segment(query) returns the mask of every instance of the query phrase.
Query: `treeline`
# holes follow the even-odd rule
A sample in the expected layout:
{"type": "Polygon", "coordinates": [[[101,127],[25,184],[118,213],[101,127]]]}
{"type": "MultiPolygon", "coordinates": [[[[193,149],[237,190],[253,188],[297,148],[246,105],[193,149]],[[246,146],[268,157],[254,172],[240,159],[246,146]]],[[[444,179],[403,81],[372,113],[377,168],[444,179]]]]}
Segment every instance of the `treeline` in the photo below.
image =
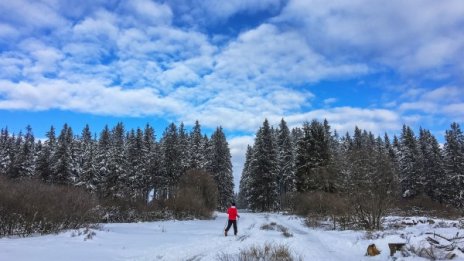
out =
{"type": "Polygon", "coordinates": [[[348,132],[342,136],[332,129],[327,121],[321,122],[315,120],[305,123],[300,127],[290,130],[283,118],[280,124],[275,130],[266,119],[256,134],[254,146],[249,146],[240,183],[239,201],[242,205],[256,211],[265,211],[295,208],[305,203],[297,195],[312,193],[322,193],[326,196],[337,195],[355,208],[354,212],[361,212],[374,205],[378,206],[375,211],[383,212],[370,214],[380,215],[385,211],[381,206],[386,205],[390,199],[410,199],[424,195],[435,201],[460,208],[464,207],[464,136],[458,124],[454,122],[445,135],[445,143],[442,148],[430,131],[421,128],[417,137],[409,126],[404,126],[400,135],[391,138],[386,134],[382,137],[377,137],[370,132],[356,128],[351,136],[348,132]]]}
{"type": "Polygon", "coordinates": [[[65,124],[57,136],[54,126],[47,132],[45,140],[36,140],[31,127],[27,126],[25,133],[10,134],[7,128],[1,130],[0,139],[0,176],[6,177],[10,180],[19,180],[36,179],[48,184],[75,186],[82,188],[96,195],[101,199],[120,199],[136,202],[146,202],[152,192],[155,200],[166,200],[174,197],[182,176],[189,170],[201,170],[210,174],[216,183],[218,194],[217,206],[225,208],[234,197],[231,157],[227,141],[222,128],[218,127],[210,137],[202,134],[200,125],[197,121],[191,131],[187,132],[183,124],[178,127],[173,123],[166,128],[158,142],[155,133],[155,129],[147,124],[144,129],[139,128],[127,130],[122,122],[110,129],[107,125],[96,137],[87,125],[79,135],[75,135],[71,127],[65,124]]]}

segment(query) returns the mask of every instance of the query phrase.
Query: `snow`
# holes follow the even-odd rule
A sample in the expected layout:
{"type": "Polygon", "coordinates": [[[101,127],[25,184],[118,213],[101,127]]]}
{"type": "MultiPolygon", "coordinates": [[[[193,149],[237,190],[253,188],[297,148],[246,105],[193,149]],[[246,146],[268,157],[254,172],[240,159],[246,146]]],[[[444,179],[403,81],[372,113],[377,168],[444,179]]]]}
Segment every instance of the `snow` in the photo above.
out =
{"type": "MultiPolygon", "coordinates": [[[[403,225],[401,227],[373,233],[367,233],[363,231],[332,231],[310,228],[304,225],[304,220],[296,216],[273,213],[242,213],[238,222],[239,232],[237,236],[233,236],[233,230],[228,231],[232,236],[225,237],[223,233],[227,217],[225,213],[218,213],[214,220],[170,221],[104,224],[101,229],[90,231],[96,234],[88,239],[88,231],[80,230],[67,231],[56,235],[37,236],[25,238],[0,238],[0,260],[128,260],[217,260],[220,254],[238,254],[240,250],[253,246],[262,246],[266,243],[285,245],[297,256],[305,260],[389,260],[388,243],[406,243],[416,246],[423,245],[426,237],[431,235],[424,233],[431,232],[450,237],[464,234],[464,230],[453,226],[451,221],[431,224],[419,218],[409,219],[410,224],[400,217],[389,217],[387,223],[403,225]],[[260,226],[272,223],[285,227],[294,236],[286,237],[279,230],[263,230],[260,226]],[[368,245],[375,243],[381,254],[374,257],[364,256],[368,245]]],[[[397,253],[397,260],[427,260],[416,256],[402,257],[397,253]]],[[[457,257],[452,260],[464,260],[463,253],[455,249],[457,257]]]]}

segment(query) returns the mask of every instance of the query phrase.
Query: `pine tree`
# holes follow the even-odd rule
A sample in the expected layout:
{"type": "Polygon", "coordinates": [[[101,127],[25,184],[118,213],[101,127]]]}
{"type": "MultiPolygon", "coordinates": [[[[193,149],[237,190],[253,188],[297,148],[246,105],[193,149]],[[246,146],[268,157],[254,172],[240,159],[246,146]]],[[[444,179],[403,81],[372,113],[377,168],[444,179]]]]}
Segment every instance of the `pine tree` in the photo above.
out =
{"type": "Polygon", "coordinates": [[[101,132],[99,137],[97,149],[95,158],[96,174],[95,179],[97,183],[97,193],[102,197],[108,197],[112,196],[112,192],[108,190],[110,186],[109,183],[111,177],[110,168],[110,152],[111,142],[110,138],[111,134],[109,129],[106,124],[104,128],[101,132]]]}
{"type": "Polygon", "coordinates": [[[146,165],[144,176],[146,177],[148,181],[145,188],[146,193],[145,198],[148,198],[148,193],[153,189],[155,198],[160,198],[159,190],[162,185],[162,180],[163,176],[161,160],[161,153],[159,144],[157,144],[156,139],[155,130],[148,124],[144,128],[143,147],[143,161],[146,165]]]}
{"type": "Polygon", "coordinates": [[[79,148],[79,168],[80,172],[79,179],[76,185],[84,188],[92,192],[97,192],[98,187],[99,183],[98,173],[96,164],[97,146],[95,140],[93,140],[89,125],[86,125],[82,131],[80,139],[79,148]]]}
{"type": "Polygon", "coordinates": [[[205,156],[206,152],[204,150],[205,146],[203,137],[201,131],[201,127],[198,121],[196,121],[189,138],[190,142],[190,147],[189,168],[192,169],[201,169],[205,168],[205,156]]]}
{"type": "Polygon", "coordinates": [[[460,128],[459,124],[455,123],[451,123],[451,129],[446,131],[445,137],[444,152],[444,167],[446,175],[446,181],[445,185],[446,191],[447,196],[446,197],[448,202],[458,207],[462,208],[464,205],[464,136],[460,128]]]}
{"type": "Polygon", "coordinates": [[[278,178],[279,194],[284,202],[288,198],[288,194],[292,193],[296,191],[296,179],[294,170],[295,168],[294,164],[293,146],[289,130],[287,124],[284,119],[282,119],[279,126],[277,137],[277,147],[278,149],[277,156],[278,178]]]}
{"type": "Polygon", "coordinates": [[[52,173],[51,177],[52,183],[65,185],[72,184],[74,180],[75,176],[73,170],[73,151],[72,153],[73,140],[72,129],[65,123],[60,133],[57,140],[56,149],[52,159],[52,173]]]}
{"type": "Polygon", "coordinates": [[[53,156],[55,152],[56,144],[55,128],[52,125],[50,129],[46,134],[47,140],[43,144],[41,149],[38,153],[36,165],[35,174],[40,180],[47,183],[52,182],[52,165],[53,156]]]}
{"type": "Polygon", "coordinates": [[[219,194],[218,199],[218,206],[222,209],[226,208],[233,199],[234,195],[233,187],[234,188],[232,169],[231,156],[227,141],[224,133],[221,127],[218,127],[211,137],[210,145],[208,156],[209,160],[208,161],[207,170],[212,174],[217,186],[219,194]]]}
{"type": "Polygon", "coordinates": [[[312,124],[305,123],[303,126],[303,136],[299,141],[297,145],[296,164],[297,190],[303,192],[313,190],[326,190],[330,187],[327,182],[330,175],[330,171],[328,168],[331,160],[330,157],[330,145],[329,143],[330,139],[327,135],[327,131],[322,124],[315,120],[310,123],[312,124]]]}
{"type": "Polygon", "coordinates": [[[399,143],[399,174],[403,197],[412,197],[416,195],[421,192],[423,188],[419,182],[420,173],[419,173],[422,168],[420,166],[420,152],[418,148],[416,139],[413,132],[411,128],[405,125],[404,124],[399,143]]]}
{"type": "Polygon", "coordinates": [[[144,156],[145,150],[143,142],[143,133],[141,129],[137,128],[136,132],[132,129],[127,139],[126,159],[128,164],[126,170],[127,174],[127,179],[125,183],[126,189],[125,194],[130,198],[134,200],[138,200],[146,198],[146,185],[149,181],[149,176],[145,175],[147,166],[144,160],[144,156]]]}
{"type": "Polygon", "coordinates": [[[127,161],[125,155],[125,133],[125,129],[124,124],[120,122],[112,129],[110,138],[109,159],[108,167],[109,169],[109,175],[106,180],[107,191],[110,191],[113,196],[117,197],[122,198],[126,197],[128,193],[126,185],[129,183],[129,179],[127,169],[127,161]]]}
{"type": "Polygon", "coordinates": [[[31,126],[28,125],[26,128],[26,133],[24,136],[24,140],[21,144],[19,153],[17,157],[18,175],[22,178],[30,178],[34,175],[35,159],[35,144],[34,137],[31,126]]]}
{"type": "Polygon", "coordinates": [[[419,140],[419,148],[422,156],[421,160],[422,160],[421,164],[422,168],[421,173],[422,179],[421,181],[424,187],[424,192],[429,196],[434,199],[441,201],[443,200],[443,192],[441,188],[441,185],[444,181],[443,156],[442,158],[443,154],[436,139],[429,130],[425,130],[420,127],[419,140]]]}
{"type": "Polygon", "coordinates": [[[275,145],[273,141],[272,132],[267,119],[266,119],[256,135],[254,148],[253,153],[254,151],[253,159],[250,165],[251,182],[250,199],[250,207],[255,210],[264,211],[274,210],[279,208],[278,203],[277,164],[277,156],[275,152],[275,145]]]}
{"type": "Polygon", "coordinates": [[[177,126],[172,122],[166,129],[163,134],[161,141],[163,169],[162,192],[163,198],[169,198],[173,195],[175,186],[177,186],[179,180],[182,174],[182,167],[179,161],[179,156],[181,153],[179,147],[179,142],[178,137],[177,126]]]}
{"type": "Polygon", "coordinates": [[[178,130],[178,144],[177,144],[179,152],[178,159],[180,163],[181,171],[181,175],[185,174],[188,169],[190,168],[191,160],[191,149],[190,138],[188,134],[185,129],[183,122],[180,123],[178,130]]]}
{"type": "Polygon", "coordinates": [[[250,206],[250,200],[251,200],[250,196],[252,188],[251,189],[252,180],[251,171],[250,167],[253,155],[253,151],[252,147],[248,144],[245,157],[245,161],[240,180],[239,188],[238,203],[242,208],[249,208],[250,206]]]}
{"type": "Polygon", "coordinates": [[[7,174],[12,163],[12,159],[11,157],[13,148],[14,140],[10,137],[9,132],[7,128],[3,129],[1,129],[0,138],[0,176],[7,176],[7,174]]]}

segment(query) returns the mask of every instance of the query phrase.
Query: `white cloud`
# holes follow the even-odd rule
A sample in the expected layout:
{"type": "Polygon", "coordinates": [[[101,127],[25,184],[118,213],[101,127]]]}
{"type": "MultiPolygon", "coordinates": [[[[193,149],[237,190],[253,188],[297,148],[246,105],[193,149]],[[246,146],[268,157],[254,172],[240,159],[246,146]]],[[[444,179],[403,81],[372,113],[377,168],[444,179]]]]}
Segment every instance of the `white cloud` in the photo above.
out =
{"type": "Polygon", "coordinates": [[[386,131],[395,130],[400,129],[402,122],[401,115],[392,110],[380,109],[367,109],[352,107],[334,107],[336,108],[312,110],[314,111],[286,116],[285,119],[290,126],[301,126],[303,122],[312,120],[313,119],[322,120],[327,119],[332,127],[333,130],[337,130],[339,133],[350,132],[354,130],[355,126],[371,131],[377,134],[381,134],[386,131]]]}
{"type": "Polygon", "coordinates": [[[135,10],[137,18],[142,18],[146,21],[153,25],[166,24],[170,24],[173,15],[170,7],[165,4],[159,4],[150,0],[134,0],[129,2],[128,1],[128,5],[135,10]]]}
{"type": "Polygon", "coordinates": [[[52,6],[46,3],[40,1],[20,0],[16,0],[14,1],[0,1],[0,10],[2,10],[0,21],[5,21],[10,24],[14,25],[17,29],[21,29],[20,33],[34,33],[35,30],[40,29],[55,29],[67,26],[69,22],[59,14],[59,12],[52,6]]]}
{"type": "Polygon", "coordinates": [[[464,21],[464,6],[460,0],[437,1],[431,0],[417,0],[407,1],[395,0],[386,2],[380,1],[360,0],[348,1],[338,0],[334,1],[314,0],[291,0],[279,16],[273,20],[277,23],[292,24],[299,27],[310,43],[317,51],[335,58],[344,58],[355,61],[368,59],[372,61],[390,66],[396,69],[400,68],[404,72],[412,72],[424,69],[434,69],[452,64],[457,65],[462,64],[462,50],[464,46],[464,32],[461,28],[464,21]]]}
{"type": "Polygon", "coordinates": [[[422,89],[419,94],[408,97],[408,99],[399,106],[399,110],[404,112],[411,111],[415,111],[424,112],[430,114],[445,114],[454,110],[448,110],[445,108],[454,108],[454,105],[458,105],[464,102],[464,94],[461,88],[453,86],[445,86],[430,90],[426,90],[422,89]]]}
{"type": "Polygon", "coordinates": [[[229,78],[237,82],[242,82],[255,81],[264,86],[271,84],[277,84],[281,83],[290,84],[299,84],[311,82],[316,82],[322,79],[347,76],[361,75],[368,73],[368,68],[362,64],[343,64],[333,63],[311,49],[300,34],[295,31],[280,31],[276,26],[269,24],[264,24],[256,28],[245,32],[238,37],[236,41],[231,42],[221,53],[217,58],[217,64],[215,68],[215,74],[223,78],[229,78]]]}
{"type": "Polygon", "coordinates": [[[339,100],[336,98],[328,98],[324,100],[323,103],[328,106],[333,104],[334,103],[335,103],[339,100]]]}
{"type": "Polygon", "coordinates": [[[70,83],[60,80],[44,80],[37,84],[31,84],[23,82],[15,83],[8,81],[0,81],[0,95],[6,98],[0,101],[0,109],[16,109],[39,110],[45,110],[54,108],[103,115],[126,116],[132,116],[163,115],[173,113],[177,113],[184,110],[185,106],[182,101],[176,101],[169,97],[161,97],[150,88],[134,89],[124,89],[120,87],[108,87],[96,80],[80,83],[70,83]]]}

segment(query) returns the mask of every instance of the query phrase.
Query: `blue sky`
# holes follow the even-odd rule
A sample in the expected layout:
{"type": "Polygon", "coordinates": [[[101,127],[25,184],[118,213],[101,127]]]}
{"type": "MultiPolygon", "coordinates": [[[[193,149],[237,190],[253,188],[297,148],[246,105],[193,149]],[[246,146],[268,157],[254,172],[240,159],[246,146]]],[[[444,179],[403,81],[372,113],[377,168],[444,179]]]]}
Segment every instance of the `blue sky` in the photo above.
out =
{"type": "Polygon", "coordinates": [[[401,0],[383,1],[361,0],[262,0],[258,1],[240,0],[218,1],[208,0],[134,1],[16,0],[0,2],[0,125],[16,133],[30,123],[37,137],[43,137],[50,124],[60,128],[67,121],[78,134],[87,122],[94,132],[99,132],[106,123],[111,126],[121,120],[129,129],[152,123],[160,136],[168,123],[183,121],[189,129],[197,118],[207,134],[220,124],[226,132],[232,152],[236,185],[242,168],[245,145],[252,143],[255,132],[266,117],[275,126],[283,116],[291,126],[300,126],[304,121],[327,118],[333,127],[342,133],[353,129],[355,125],[378,133],[399,133],[402,124],[430,129],[442,141],[443,132],[454,120],[462,125],[464,114],[464,2],[460,0],[401,0]]]}

